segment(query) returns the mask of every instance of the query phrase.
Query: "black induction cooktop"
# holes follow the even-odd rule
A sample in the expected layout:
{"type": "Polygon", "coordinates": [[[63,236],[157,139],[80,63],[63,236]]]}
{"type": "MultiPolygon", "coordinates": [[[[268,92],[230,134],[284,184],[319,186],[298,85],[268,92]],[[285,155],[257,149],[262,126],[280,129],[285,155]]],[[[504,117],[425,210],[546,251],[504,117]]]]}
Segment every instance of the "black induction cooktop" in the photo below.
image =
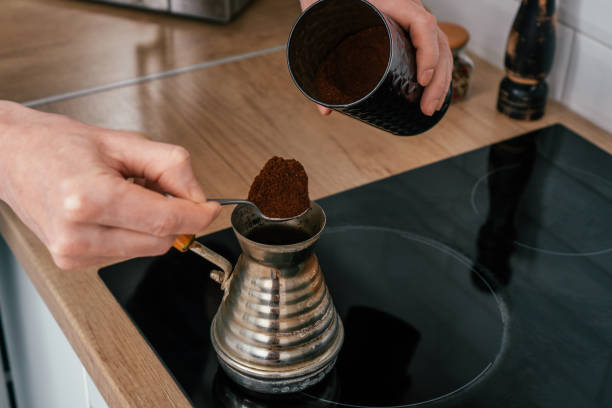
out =
{"type": "MultiPolygon", "coordinates": [[[[556,125],[319,200],[329,222],[316,249],[331,295],[345,326],[345,342],[334,370],[316,387],[294,395],[275,397],[252,393],[231,382],[219,368],[209,338],[209,327],[222,295],[218,285],[207,277],[212,265],[195,254],[172,251],[161,257],[136,259],[102,269],[99,274],[195,407],[399,407],[423,405],[434,407],[612,407],[612,157],[563,126],[556,125]]],[[[203,237],[200,241],[235,262],[240,251],[230,229],[203,237]]]]}

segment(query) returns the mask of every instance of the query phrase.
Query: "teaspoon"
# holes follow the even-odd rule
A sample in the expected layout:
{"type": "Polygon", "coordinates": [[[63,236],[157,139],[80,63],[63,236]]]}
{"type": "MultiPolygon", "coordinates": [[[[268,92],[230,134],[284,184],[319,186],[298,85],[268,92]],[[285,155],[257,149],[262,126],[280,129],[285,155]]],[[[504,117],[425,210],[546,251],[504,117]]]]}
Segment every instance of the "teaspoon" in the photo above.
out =
{"type": "MultiPolygon", "coordinates": [[[[300,217],[309,211],[311,207],[309,207],[301,213],[292,217],[281,218],[269,217],[263,214],[256,204],[251,201],[244,199],[222,198],[209,198],[208,201],[213,201],[217,202],[221,205],[227,205],[242,204],[251,206],[255,212],[257,216],[267,221],[280,222],[291,220],[300,217]]],[[[195,234],[186,234],[178,237],[173,244],[174,248],[178,249],[179,251],[184,252],[192,248],[193,245],[198,244],[195,240],[195,234]]]]}

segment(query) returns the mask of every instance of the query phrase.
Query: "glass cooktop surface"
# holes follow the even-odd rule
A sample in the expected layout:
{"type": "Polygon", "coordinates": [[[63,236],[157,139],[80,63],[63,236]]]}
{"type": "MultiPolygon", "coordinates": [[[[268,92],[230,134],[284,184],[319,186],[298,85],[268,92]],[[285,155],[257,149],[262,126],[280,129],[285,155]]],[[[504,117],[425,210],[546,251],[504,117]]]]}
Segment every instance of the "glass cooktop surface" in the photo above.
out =
{"type": "MultiPolygon", "coordinates": [[[[318,386],[288,396],[269,396],[248,391],[233,383],[219,367],[209,337],[210,324],[223,295],[218,284],[207,277],[212,265],[195,254],[172,250],[161,257],[136,259],[100,269],[100,276],[195,407],[461,407],[611,407],[612,399],[612,157],[563,126],[556,125],[319,200],[327,215],[327,226],[315,248],[327,285],[345,328],[345,341],[334,370],[318,386]]],[[[230,229],[202,237],[198,240],[235,263],[240,249],[230,229]]]]}

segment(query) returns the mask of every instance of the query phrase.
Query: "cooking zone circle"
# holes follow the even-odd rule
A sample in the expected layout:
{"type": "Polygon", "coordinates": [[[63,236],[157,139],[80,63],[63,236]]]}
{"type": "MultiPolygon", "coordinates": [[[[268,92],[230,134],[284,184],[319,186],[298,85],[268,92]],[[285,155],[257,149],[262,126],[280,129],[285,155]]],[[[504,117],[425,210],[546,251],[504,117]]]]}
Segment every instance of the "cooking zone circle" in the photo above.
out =
{"type": "Polygon", "coordinates": [[[348,226],[327,229],[316,248],[316,252],[335,305],[342,318],[345,329],[345,341],[334,370],[321,384],[303,393],[314,402],[353,407],[408,407],[443,399],[465,390],[480,380],[495,363],[503,348],[507,315],[505,304],[490,288],[484,280],[478,284],[490,289],[484,292],[473,283],[472,261],[453,249],[437,241],[401,230],[366,226],[348,226]]]}
{"type": "Polygon", "coordinates": [[[474,185],[471,192],[471,205],[474,212],[481,217],[483,228],[490,235],[489,240],[499,239],[503,236],[516,246],[550,255],[563,256],[592,256],[612,252],[608,221],[612,216],[612,182],[596,174],[577,168],[560,164],[546,159],[540,159],[528,164],[518,162],[495,168],[479,179],[474,185]]]}

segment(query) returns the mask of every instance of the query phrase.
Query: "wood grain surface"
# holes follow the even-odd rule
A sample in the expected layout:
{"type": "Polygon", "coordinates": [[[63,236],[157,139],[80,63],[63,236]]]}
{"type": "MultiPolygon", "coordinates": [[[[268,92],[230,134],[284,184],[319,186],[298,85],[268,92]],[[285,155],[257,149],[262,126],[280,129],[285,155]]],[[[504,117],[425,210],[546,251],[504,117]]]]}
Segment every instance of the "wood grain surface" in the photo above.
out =
{"type": "MultiPolygon", "coordinates": [[[[472,97],[466,101],[451,107],[443,121],[428,133],[410,138],[394,137],[337,113],[325,118],[320,116],[313,105],[295,88],[288,74],[283,52],[270,54],[136,85],[42,106],[45,111],[67,114],[89,123],[107,127],[137,130],[156,140],[183,145],[191,152],[194,168],[206,192],[215,197],[246,196],[250,182],[267,159],[274,155],[296,158],[303,163],[309,175],[311,196],[316,199],[496,142],[536,128],[559,122],[573,129],[606,150],[612,152],[612,136],[565,108],[552,102],[544,119],[534,122],[516,122],[496,112],[495,105],[502,72],[476,57],[472,97]]],[[[31,278],[107,401],[114,407],[189,407],[188,402],[99,278],[96,270],[62,271],[54,266],[47,251],[6,206],[0,206],[0,231],[31,278]]],[[[225,209],[206,233],[229,226],[230,209],[225,209]]]]}
{"type": "Polygon", "coordinates": [[[0,17],[0,98],[23,102],[74,91],[208,61],[285,44],[292,24],[299,14],[298,0],[255,0],[233,21],[226,25],[103,4],[71,0],[2,0],[0,17]]]}

